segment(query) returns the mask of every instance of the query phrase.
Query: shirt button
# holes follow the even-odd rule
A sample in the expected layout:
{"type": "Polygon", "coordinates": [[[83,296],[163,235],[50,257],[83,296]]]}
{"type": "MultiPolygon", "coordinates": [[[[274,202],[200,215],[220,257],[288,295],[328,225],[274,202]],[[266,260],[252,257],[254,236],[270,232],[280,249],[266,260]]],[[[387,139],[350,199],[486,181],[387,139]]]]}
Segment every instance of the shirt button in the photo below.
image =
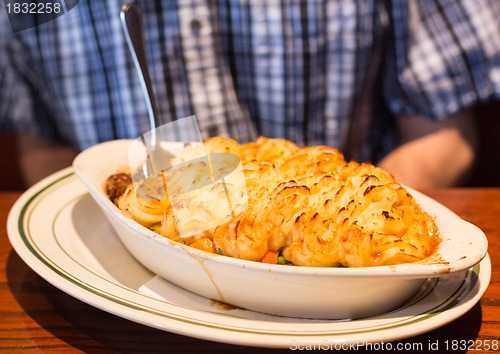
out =
{"type": "Polygon", "coordinates": [[[219,133],[219,127],[216,125],[211,125],[206,128],[209,137],[214,137],[218,135],[219,133]]]}
{"type": "Polygon", "coordinates": [[[192,30],[197,32],[201,30],[202,24],[200,20],[196,18],[195,18],[190,21],[190,26],[192,30]]]}

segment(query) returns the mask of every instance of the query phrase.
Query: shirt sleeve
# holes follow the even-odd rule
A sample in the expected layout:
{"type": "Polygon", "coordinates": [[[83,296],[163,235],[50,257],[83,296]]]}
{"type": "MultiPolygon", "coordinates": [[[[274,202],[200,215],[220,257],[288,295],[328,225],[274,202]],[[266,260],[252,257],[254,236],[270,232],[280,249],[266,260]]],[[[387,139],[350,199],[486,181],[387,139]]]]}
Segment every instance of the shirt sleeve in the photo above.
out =
{"type": "Polygon", "coordinates": [[[500,1],[494,0],[461,1],[441,0],[412,1],[394,0],[388,10],[391,19],[390,32],[387,50],[384,83],[384,93],[387,104],[392,113],[396,115],[423,115],[436,119],[440,119],[460,110],[488,100],[500,96],[500,1]]]}
{"type": "Polygon", "coordinates": [[[49,105],[48,90],[44,89],[44,79],[37,71],[37,66],[34,62],[22,39],[26,38],[12,32],[3,2],[0,6],[0,93],[0,129],[11,131],[35,134],[54,139],[58,139],[59,135],[53,120],[54,113],[49,105]]]}

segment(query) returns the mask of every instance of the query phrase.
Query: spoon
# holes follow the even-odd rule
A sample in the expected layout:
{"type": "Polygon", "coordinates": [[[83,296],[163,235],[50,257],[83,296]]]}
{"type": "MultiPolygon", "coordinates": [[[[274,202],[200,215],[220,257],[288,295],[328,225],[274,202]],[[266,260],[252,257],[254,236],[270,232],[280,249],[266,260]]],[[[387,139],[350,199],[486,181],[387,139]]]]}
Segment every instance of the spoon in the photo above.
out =
{"type": "Polygon", "coordinates": [[[152,87],[151,79],[148,70],[144,47],[142,21],[139,9],[135,4],[126,4],[122,6],[120,16],[122,28],[140,80],[142,89],[146,102],[151,132],[150,148],[148,152],[148,158],[147,171],[149,176],[158,173],[171,167],[171,159],[175,156],[162,147],[159,133],[160,119],[157,105],[152,87]]]}

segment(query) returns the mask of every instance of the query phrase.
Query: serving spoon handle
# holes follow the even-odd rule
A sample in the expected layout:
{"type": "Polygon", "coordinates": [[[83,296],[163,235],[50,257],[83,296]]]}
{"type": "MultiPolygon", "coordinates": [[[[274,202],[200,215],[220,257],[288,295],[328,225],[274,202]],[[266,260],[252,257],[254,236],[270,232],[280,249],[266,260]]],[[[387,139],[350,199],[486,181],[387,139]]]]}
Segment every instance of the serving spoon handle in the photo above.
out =
{"type": "MultiPolygon", "coordinates": [[[[152,131],[160,125],[158,107],[155,99],[150,75],[148,70],[144,46],[142,22],[140,11],[136,4],[126,4],[122,6],[120,16],[122,28],[131,54],[140,79],[146,102],[149,120],[152,131]]],[[[153,149],[156,146],[156,140],[157,136],[153,133],[151,136],[153,149]]]]}
{"type": "Polygon", "coordinates": [[[126,4],[122,6],[120,16],[122,28],[139,77],[147,108],[151,131],[148,149],[148,158],[146,162],[146,177],[164,170],[170,168],[173,154],[162,147],[160,143],[160,135],[159,128],[161,124],[157,103],[153,92],[151,78],[148,70],[144,46],[142,22],[141,15],[138,7],[134,4],[126,4]]]}

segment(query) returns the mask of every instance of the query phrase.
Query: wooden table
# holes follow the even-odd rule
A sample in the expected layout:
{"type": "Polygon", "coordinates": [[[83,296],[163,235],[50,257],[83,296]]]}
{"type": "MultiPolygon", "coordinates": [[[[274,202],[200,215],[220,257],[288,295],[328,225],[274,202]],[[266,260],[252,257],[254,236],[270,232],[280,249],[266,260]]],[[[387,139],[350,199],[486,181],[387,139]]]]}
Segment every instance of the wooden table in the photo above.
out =
{"type": "MultiPolygon", "coordinates": [[[[211,352],[273,352],[278,350],[258,348],[244,348],[237,346],[195,339],[165,332],[134,323],[90,306],[55,288],[40,277],[21,260],[9,243],[5,226],[8,212],[21,193],[12,193],[2,192],[0,196],[0,296],[0,350],[17,352],[23,349],[27,351],[118,352],[211,352]]],[[[466,220],[480,227],[487,234],[493,271],[490,286],[478,304],[460,318],[445,326],[431,332],[397,343],[426,343],[449,340],[475,340],[478,344],[496,340],[500,346],[500,188],[492,189],[459,189],[426,191],[428,195],[443,203],[466,220]]],[[[455,349],[454,353],[466,351],[455,349]]],[[[470,352],[488,352],[475,350],[470,352]]]]}

